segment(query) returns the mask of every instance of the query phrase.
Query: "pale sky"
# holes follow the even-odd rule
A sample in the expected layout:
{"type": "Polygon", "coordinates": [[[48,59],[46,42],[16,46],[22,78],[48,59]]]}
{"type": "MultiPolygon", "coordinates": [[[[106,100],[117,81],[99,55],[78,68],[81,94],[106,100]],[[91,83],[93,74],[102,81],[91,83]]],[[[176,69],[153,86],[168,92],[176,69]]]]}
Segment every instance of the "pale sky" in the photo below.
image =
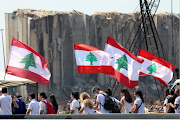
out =
{"type": "MultiPolygon", "coordinates": [[[[95,12],[109,12],[116,11],[122,13],[132,13],[135,9],[138,5],[138,7],[137,11],[139,11],[140,6],[139,8],[138,3],[139,5],[139,0],[0,0],[0,29],[4,29],[3,34],[4,32],[3,38],[5,42],[5,13],[11,13],[16,10],[19,9],[39,9],[53,11],[69,11],[69,12],[74,10],[82,12],[85,14],[89,14],[90,15],[94,13],[95,12]]],[[[161,1],[157,11],[157,13],[166,12],[171,12],[171,0],[159,0],[161,1]]],[[[2,45],[2,35],[0,32],[0,71],[4,71],[4,61],[2,45]]],[[[173,2],[173,13],[180,13],[179,7],[180,5],[180,0],[172,0],[173,2]]]]}

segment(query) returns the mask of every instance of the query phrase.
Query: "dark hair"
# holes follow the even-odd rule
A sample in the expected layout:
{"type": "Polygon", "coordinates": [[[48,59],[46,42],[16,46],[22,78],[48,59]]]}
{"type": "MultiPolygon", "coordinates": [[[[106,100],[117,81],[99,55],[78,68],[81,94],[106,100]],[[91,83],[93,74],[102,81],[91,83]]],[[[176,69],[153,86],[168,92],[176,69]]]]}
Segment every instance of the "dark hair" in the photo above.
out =
{"type": "Polygon", "coordinates": [[[170,90],[171,95],[174,95],[174,90],[172,90],[174,89],[170,90]]]}
{"type": "Polygon", "coordinates": [[[57,114],[58,109],[58,105],[55,97],[52,93],[49,97],[49,100],[51,104],[52,104],[55,111],[57,114]]]}
{"type": "Polygon", "coordinates": [[[30,96],[34,99],[35,98],[35,94],[34,93],[30,93],[29,96],[30,96]]]}
{"type": "Polygon", "coordinates": [[[77,101],[79,98],[79,93],[76,91],[72,91],[72,93],[71,93],[76,99],[77,101]]]}
{"type": "Polygon", "coordinates": [[[108,96],[112,96],[112,92],[110,88],[106,88],[108,89],[104,92],[108,94],[108,96]]]}
{"type": "Polygon", "coordinates": [[[7,93],[7,88],[6,87],[2,87],[2,93],[7,93]]]}
{"type": "Polygon", "coordinates": [[[45,93],[43,92],[39,93],[39,94],[41,97],[42,95],[45,100],[47,98],[45,93]]]}
{"type": "Polygon", "coordinates": [[[121,92],[125,94],[125,100],[129,103],[133,102],[132,101],[132,98],[128,90],[126,89],[121,89],[121,92]]]}
{"type": "Polygon", "coordinates": [[[97,90],[100,90],[100,87],[97,86],[93,88],[93,92],[97,90]]]}
{"type": "Polygon", "coordinates": [[[16,97],[19,98],[23,96],[19,95],[16,97]]]}
{"type": "Polygon", "coordinates": [[[142,93],[139,89],[138,91],[134,92],[139,95],[142,100],[143,104],[144,102],[144,101],[142,93]]]}
{"type": "Polygon", "coordinates": [[[167,93],[169,93],[169,89],[167,87],[164,91],[167,93]]]}

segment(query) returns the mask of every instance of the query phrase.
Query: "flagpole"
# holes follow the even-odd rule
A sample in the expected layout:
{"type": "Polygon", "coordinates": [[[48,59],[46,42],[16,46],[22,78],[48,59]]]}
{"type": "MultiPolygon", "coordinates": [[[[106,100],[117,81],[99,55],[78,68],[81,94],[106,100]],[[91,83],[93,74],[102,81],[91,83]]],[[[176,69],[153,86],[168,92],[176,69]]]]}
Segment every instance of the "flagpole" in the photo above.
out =
{"type": "Polygon", "coordinates": [[[2,46],[3,50],[4,62],[5,75],[4,76],[3,85],[4,87],[4,83],[6,75],[6,70],[5,57],[5,52],[4,48],[3,35],[3,30],[5,29],[0,29],[2,36],[2,46]]]}
{"type": "Polygon", "coordinates": [[[36,83],[36,88],[37,98],[37,102],[38,100],[38,83],[36,83]]]}

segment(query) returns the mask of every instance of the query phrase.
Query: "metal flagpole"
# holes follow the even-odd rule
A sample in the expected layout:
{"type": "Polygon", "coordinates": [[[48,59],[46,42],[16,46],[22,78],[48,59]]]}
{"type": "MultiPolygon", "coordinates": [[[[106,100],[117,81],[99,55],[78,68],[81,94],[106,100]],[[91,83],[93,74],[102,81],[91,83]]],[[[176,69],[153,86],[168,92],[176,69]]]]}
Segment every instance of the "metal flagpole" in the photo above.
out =
{"type": "Polygon", "coordinates": [[[4,87],[4,83],[6,74],[6,70],[5,57],[5,52],[4,48],[3,35],[3,30],[5,29],[0,29],[2,36],[2,46],[3,50],[4,62],[5,75],[4,76],[3,85],[4,87]]]}

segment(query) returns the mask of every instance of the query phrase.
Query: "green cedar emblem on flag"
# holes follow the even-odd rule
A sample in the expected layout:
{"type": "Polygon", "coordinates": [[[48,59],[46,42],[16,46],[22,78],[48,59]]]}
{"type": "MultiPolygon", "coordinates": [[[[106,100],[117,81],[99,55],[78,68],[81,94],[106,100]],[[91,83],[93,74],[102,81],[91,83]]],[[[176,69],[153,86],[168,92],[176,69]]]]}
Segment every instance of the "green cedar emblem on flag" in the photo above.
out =
{"type": "Polygon", "coordinates": [[[26,54],[25,59],[24,57],[20,63],[24,63],[25,65],[26,66],[22,69],[30,70],[28,69],[30,65],[31,66],[35,68],[36,68],[35,60],[33,54],[34,53],[31,53],[27,55],[26,54]]]}
{"type": "Polygon", "coordinates": [[[97,59],[95,55],[90,52],[87,56],[86,55],[85,61],[89,61],[91,66],[92,64],[93,66],[93,62],[96,61],[97,61],[97,59]]]}
{"type": "Polygon", "coordinates": [[[156,73],[157,69],[155,63],[151,65],[146,69],[149,71],[151,72],[148,74],[152,74],[152,72],[156,73]]]}
{"type": "Polygon", "coordinates": [[[114,63],[118,64],[118,68],[115,70],[120,71],[121,67],[122,68],[128,71],[128,61],[126,55],[125,53],[123,56],[115,60],[117,61],[114,63]]]}

